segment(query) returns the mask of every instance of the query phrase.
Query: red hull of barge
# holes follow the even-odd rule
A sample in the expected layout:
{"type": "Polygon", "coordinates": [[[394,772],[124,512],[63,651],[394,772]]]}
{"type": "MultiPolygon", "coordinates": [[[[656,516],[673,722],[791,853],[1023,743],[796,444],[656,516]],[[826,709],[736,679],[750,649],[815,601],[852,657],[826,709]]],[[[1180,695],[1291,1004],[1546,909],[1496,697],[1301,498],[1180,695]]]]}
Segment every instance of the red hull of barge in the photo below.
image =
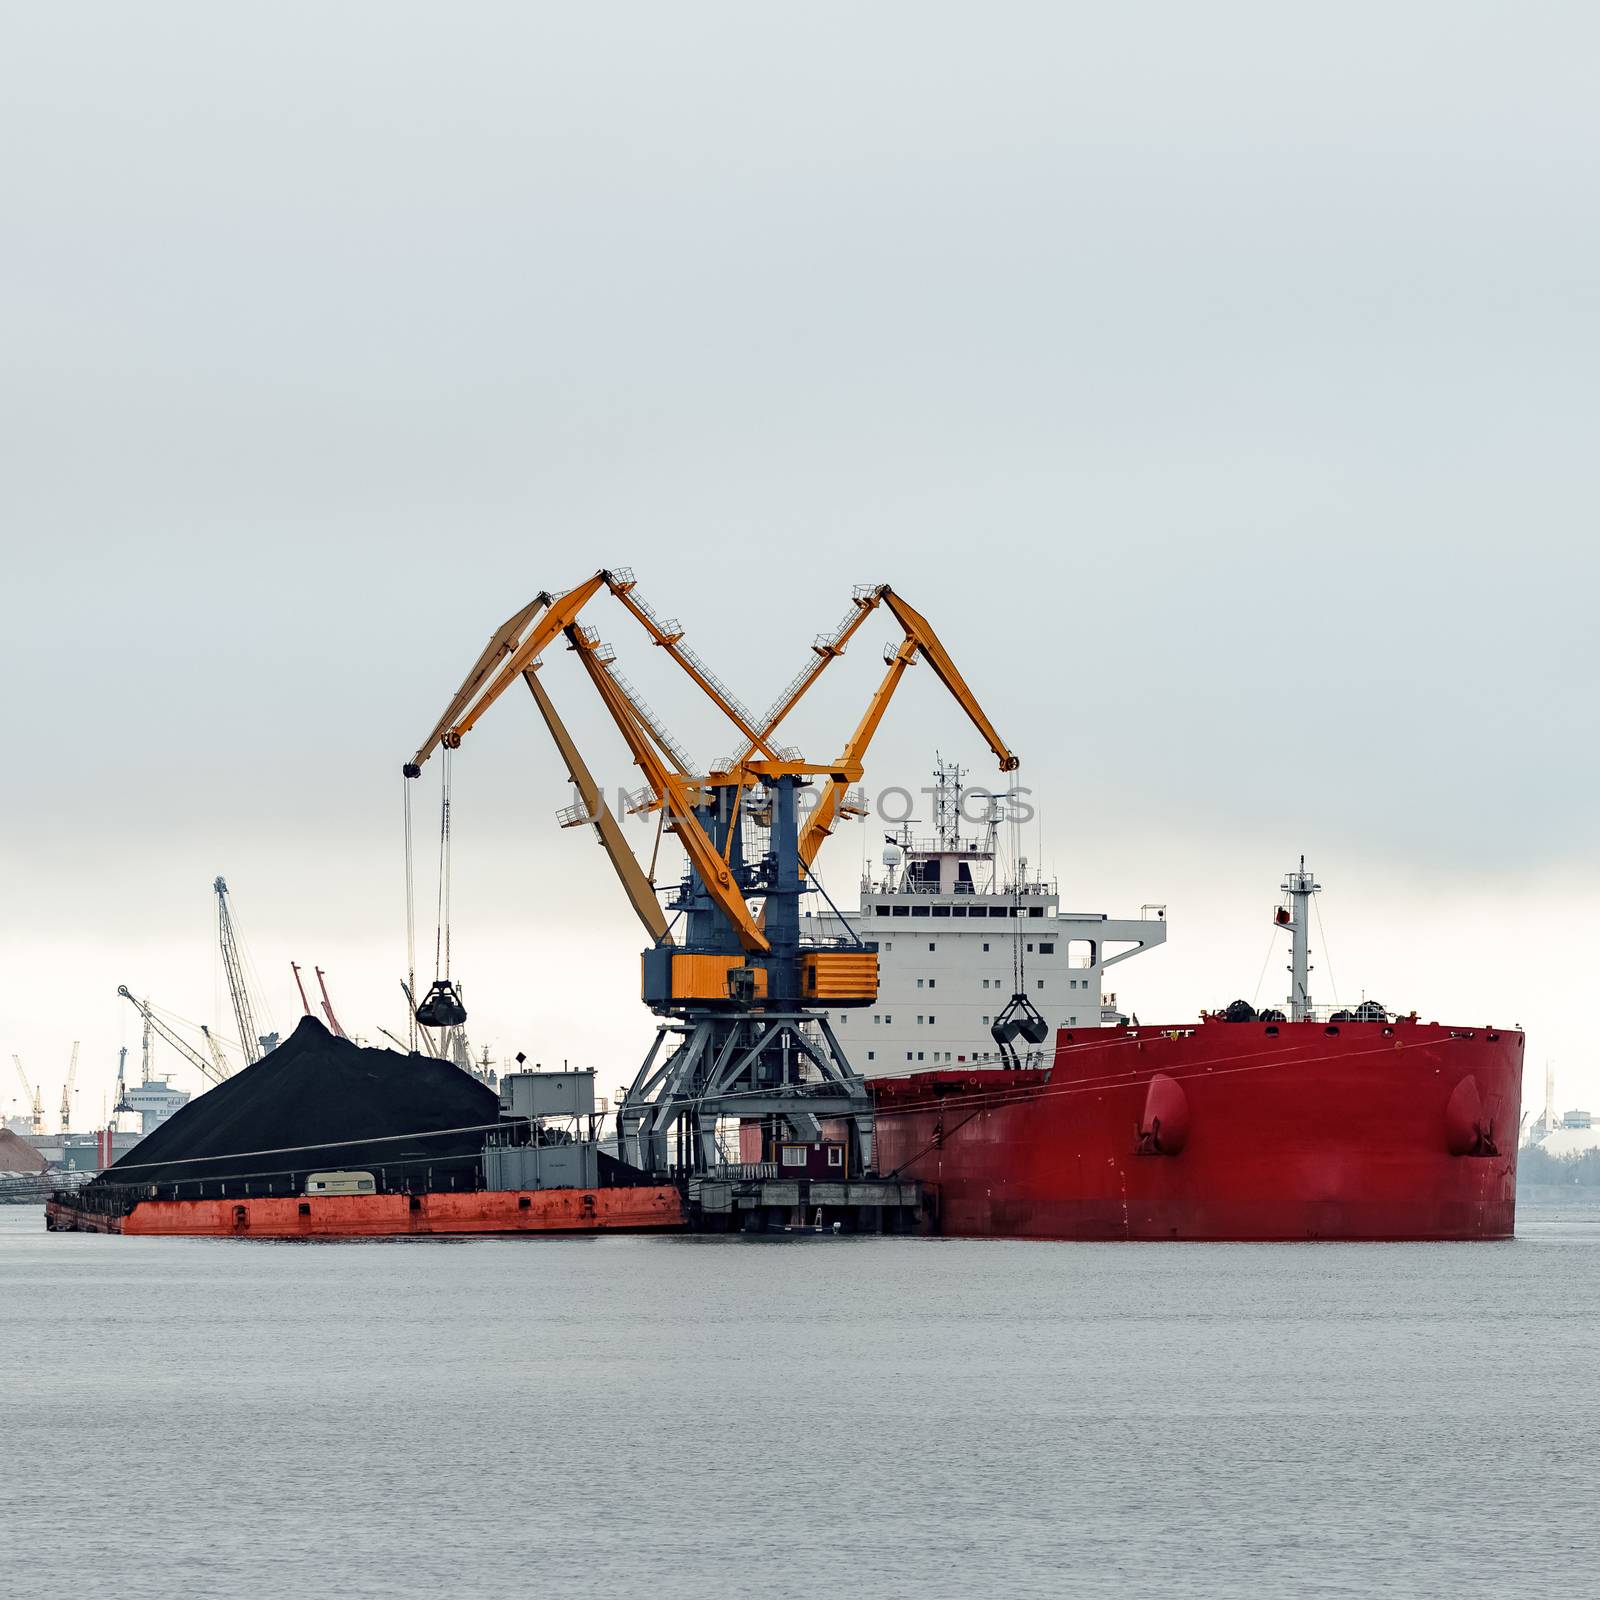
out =
{"type": "Polygon", "coordinates": [[[948,1071],[872,1081],[878,1171],[921,1181],[937,1191],[939,1232],[956,1236],[1091,1240],[1455,1240],[1507,1238],[1513,1233],[1524,1036],[1512,1030],[1458,1029],[1416,1022],[1234,1023],[1209,1019],[1195,1026],[1060,1031],[1054,1068],[1047,1071],[948,1071]]]}
{"type": "Polygon", "coordinates": [[[672,1229],[685,1224],[681,1198],[675,1186],[581,1190],[441,1192],[417,1195],[393,1194],[186,1200],[141,1200],[124,1216],[81,1208],[70,1195],[47,1202],[46,1221],[49,1230],[171,1237],[348,1238],[499,1233],[576,1233],[672,1229]]]}

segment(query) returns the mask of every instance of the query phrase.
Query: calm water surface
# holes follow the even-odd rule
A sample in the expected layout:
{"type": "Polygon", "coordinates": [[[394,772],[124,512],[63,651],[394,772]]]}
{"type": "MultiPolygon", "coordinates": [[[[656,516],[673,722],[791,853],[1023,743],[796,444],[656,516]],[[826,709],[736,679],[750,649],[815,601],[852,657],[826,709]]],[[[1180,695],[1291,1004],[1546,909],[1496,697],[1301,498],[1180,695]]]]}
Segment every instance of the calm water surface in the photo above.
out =
{"type": "Polygon", "coordinates": [[[1600,1208],[1525,1205],[1517,1241],[1487,1246],[1116,1246],[813,1238],[790,1240],[605,1239],[268,1243],[47,1236],[38,1208],[0,1208],[0,1450],[0,1593],[37,1595],[353,1597],[541,1595],[1196,1596],[1581,1594],[1592,1580],[1600,1408],[1600,1208]]]}

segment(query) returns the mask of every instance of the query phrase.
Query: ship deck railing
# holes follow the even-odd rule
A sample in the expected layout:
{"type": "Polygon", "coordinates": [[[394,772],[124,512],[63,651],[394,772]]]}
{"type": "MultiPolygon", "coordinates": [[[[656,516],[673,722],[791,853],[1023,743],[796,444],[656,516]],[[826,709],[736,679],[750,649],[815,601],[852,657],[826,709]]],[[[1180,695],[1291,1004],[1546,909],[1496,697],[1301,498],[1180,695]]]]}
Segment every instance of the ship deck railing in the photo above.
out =
{"type": "MultiPolygon", "coordinates": [[[[911,879],[893,884],[875,883],[869,877],[863,879],[863,888],[868,894],[885,896],[910,895],[935,897],[944,896],[963,899],[981,898],[1010,901],[1019,893],[1015,886],[994,886],[963,883],[947,886],[932,881],[911,879]]],[[[1019,892],[1026,898],[1048,898],[1058,895],[1058,886],[1054,880],[1046,881],[1025,881],[1019,892]]]]}

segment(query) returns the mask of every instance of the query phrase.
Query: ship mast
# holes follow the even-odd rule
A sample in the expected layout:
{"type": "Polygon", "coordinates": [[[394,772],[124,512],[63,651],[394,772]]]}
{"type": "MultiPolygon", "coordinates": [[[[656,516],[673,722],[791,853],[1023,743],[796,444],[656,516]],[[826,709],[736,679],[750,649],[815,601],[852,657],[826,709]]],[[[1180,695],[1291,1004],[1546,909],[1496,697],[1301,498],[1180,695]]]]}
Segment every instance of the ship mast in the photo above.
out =
{"type": "Polygon", "coordinates": [[[1291,937],[1291,989],[1288,1001],[1290,1021],[1304,1021],[1312,1017],[1312,1006],[1309,988],[1309,931],[1310,897],[1321,889],[1307,869],[1302,854],[1299,869],[1288,873],[1282,887],[1290,906],[1288,925],[1291,937]]]}

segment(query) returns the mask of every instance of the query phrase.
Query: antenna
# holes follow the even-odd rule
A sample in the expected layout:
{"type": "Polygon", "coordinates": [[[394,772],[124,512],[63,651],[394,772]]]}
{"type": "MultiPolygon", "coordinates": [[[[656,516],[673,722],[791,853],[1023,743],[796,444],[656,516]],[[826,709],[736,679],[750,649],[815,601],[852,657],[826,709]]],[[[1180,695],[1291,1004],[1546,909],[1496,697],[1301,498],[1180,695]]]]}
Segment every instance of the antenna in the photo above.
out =
{"type": "Polygon", "coordinates": [[[1305,866],[1305,858],[1302,853],[1298,871],[1289,871],[1281,888],[1290,903],[1287,912],[1280,910],[1277,920],[1279,926],[1287,926],[1291,936],[1291,959],[1288,970],[1291,976],[1291,990],[1288,1000],[1290,1021],[1304,1021],[1312,1017],[1313,1010],[1309,987],[1309,908],[1311,895],[1320,891],[1320,886],[1305,866]]]}

